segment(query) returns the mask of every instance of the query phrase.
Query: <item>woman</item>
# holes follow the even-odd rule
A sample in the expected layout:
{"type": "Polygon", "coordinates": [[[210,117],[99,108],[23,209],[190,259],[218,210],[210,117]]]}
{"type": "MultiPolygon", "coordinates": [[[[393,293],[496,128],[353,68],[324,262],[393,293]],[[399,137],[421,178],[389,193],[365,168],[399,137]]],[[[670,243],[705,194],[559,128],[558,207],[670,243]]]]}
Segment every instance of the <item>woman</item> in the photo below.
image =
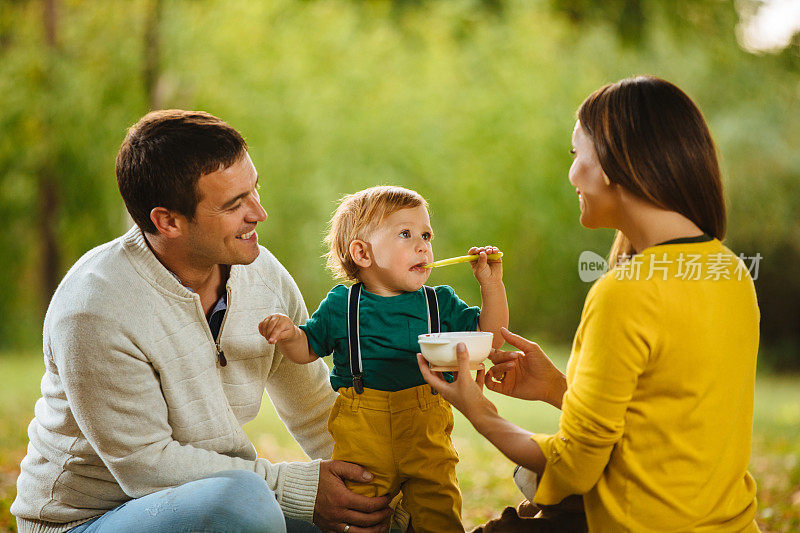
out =
{"type": "Polygon", "coordinates": [[[755,482],[747,471],[750,449],[759,315],[753,283],[742,261],[720,242],[725,233],[725,208],[715,147],[700,111],[678,87],[656,77],[637,77],[602,87],[581,104],[572,138],[574,159],[568,176],[579,197],[581,224],[588,228],[608,227],[619,230],[610,255],[611,270],[594,284],[588,294],[565,377],[535,344],[504,330],[506,340],[521,351],[495,351],[490,358],[496,365],[472,381],[466,366],[466,353],[458,353],[462,371],[452,385],[431,372],[420,355],[420,366],[427,381],[468,418],[476,429],[510,459],[540,475],[534,503],[552,505],[572,494],[583,494],[589,531],[757,531],[755,482]],[[484,384],[491,390],[522,399],[545,401],[563,410],[556,435],[532,434],[503,419],[481,392],[484,384]]]}

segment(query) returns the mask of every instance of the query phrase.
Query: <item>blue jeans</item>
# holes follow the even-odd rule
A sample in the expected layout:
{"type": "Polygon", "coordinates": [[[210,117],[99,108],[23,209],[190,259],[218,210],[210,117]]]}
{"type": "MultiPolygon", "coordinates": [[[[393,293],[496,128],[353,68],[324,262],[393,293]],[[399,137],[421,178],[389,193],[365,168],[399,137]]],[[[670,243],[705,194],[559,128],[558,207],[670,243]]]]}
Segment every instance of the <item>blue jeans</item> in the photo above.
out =
{"type": "Polygon", "coordinates": [[[263,478],[252,472],[241,470],[218,472],[208,477],[131,500],[96,518],[70,529],[68,533],[154,532],[222,532],[319,533],[319,529],[313,524],[289,518],[285,518],[272,490],[268,486],[263,478]]]}

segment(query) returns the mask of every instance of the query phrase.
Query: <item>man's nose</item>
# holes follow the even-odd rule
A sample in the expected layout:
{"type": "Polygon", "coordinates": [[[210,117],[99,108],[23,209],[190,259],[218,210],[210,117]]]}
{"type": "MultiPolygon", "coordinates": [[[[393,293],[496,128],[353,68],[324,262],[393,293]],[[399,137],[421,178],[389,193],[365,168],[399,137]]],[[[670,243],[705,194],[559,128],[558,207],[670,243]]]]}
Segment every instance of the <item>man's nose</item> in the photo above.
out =
{"type": "Polygon", "coordinates": [[[261,204],[258,195],[251,195],[251,207],[249,215],[250,215],[249,221],[256,222],[260,222],[265,221],[268,217],[267,213],[261,204]]]}

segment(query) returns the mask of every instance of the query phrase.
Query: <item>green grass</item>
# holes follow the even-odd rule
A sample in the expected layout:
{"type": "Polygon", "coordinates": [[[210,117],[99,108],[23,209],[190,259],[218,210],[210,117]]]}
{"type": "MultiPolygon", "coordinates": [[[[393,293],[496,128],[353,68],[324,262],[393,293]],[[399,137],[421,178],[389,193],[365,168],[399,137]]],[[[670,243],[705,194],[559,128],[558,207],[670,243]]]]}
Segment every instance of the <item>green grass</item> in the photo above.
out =
{"type": "MultiPolygon", "coordinates": [[[[800,376],[759,375],[756,388],[755,417],[751,472],[758,482],[759,522],[763,532],[786,532],[800,530],[800,376]]],[[[19,462],[24,455],[27,441],[26,428],[32,414],[43,366],[40,355],[32,354],[0,354],[0,374],[4,382],[0,390],[0,531],[16,531],[15,522],[8,510],[16,494],[15,483],[19,462]]],[[[464,418],[457,414],[453,437],[461,458],[458,474],[464,497],[464,521],[468,528],[496,515],[504,506],[518,504],[522,498],[511,481],[512,464],[476,433],[464,418]]],[[[284,427],[265,396],[264,407],[260,415],[245,428],[262,456],[274,461],[301,460],[306,457],[284,427]]],[[[558,412],[549,406],[521,402],[489,393],[502,415],[521,426],[535,431],[550,432],[557,428],[558,412]]],[[[562,350],[552,350],[560,367],[564,367],[566,353],[562,350]]]]}

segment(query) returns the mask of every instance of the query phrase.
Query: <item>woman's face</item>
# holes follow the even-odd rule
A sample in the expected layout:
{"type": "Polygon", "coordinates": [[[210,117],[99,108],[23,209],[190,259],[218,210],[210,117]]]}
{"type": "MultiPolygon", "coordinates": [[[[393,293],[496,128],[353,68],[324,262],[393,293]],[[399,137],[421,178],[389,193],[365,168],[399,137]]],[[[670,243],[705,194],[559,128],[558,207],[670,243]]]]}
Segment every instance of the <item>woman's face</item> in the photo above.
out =
{"type": "Polygon", "coordinates": [[[616,220],[618,213],[618,199],[613,190],[615,186],[604,183],[604,174],[599,161],[591,139],[578,120],[575,125],[572,137],[572,152],[574,157],[569,172],[569,181],[576,189],[578,195],[581,214],[580,219],[581,224],[587,228],[597,228],[601,227],[612,228],[617,227],[616,220]]]}

